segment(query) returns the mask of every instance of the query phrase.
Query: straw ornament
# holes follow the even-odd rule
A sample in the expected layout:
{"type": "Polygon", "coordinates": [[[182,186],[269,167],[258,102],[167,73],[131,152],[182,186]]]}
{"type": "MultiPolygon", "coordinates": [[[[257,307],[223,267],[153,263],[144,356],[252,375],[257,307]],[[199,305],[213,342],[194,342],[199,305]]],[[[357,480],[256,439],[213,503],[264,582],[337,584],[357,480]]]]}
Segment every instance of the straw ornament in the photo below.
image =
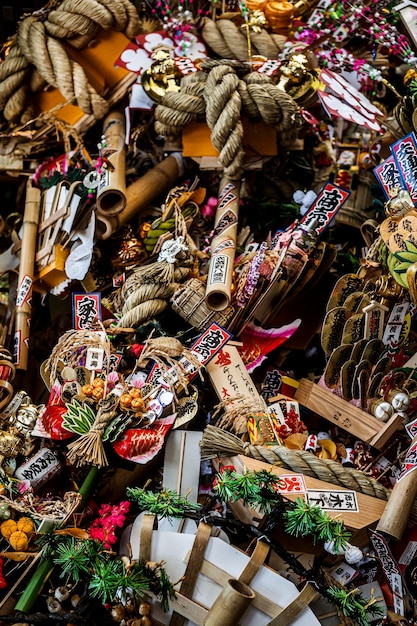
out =
{"type": "Polygon", "coordinates": [[[111,350],[110,343],[106,334],[106,330],[102,324],[97,321],[97,328],[104,332],[97,332],[92,329],[80,330],[71,329],[62,335],[53,349],[50,356],[45,363],[45,371],[49,376],[52,385],[55,380],[58,372],[59,363],[63,362],[70,367],[76,367],[85,356],[87,352],[88,348],[102,348],[109,364],[111,350]]]}
{"type": "Polygon", "coordinates": [[[112,29],[124,32],[131,39],[140,32],[140,24],[136,9],[129,0],[65,0],[56,9],[27,16],[19,23],[14,44],[10,47],[10,52],[0,66],[0,107],[7,121],[18,121],[25,110],[28,97],[46,84],[58,88],[67,101],[77,104],[84,112],[100,119],[107,113],[108,105],[105,99],[97,93],[88,80],[82,66],[69,57],[64,44],[69,44],[75,48],[80,49],[87,45],[101,29],[107,30],[112,29]]]}
{"type": "Polygon", "coordinates": [[[172,390],[178,384],[186,390],[189,383],[189,375],[184,364],[179,361],[180,357],[185,358],[197,372],[201,373],[202,364],[196,356],[189,350],[183,346],[179,340],[173,337],[164,337],[149,338],[145,343],[142,351],[136,365],[137,368],[145,367],[149,360],[155,361],[163,373],[163,375],[172,390]]]}
{"type": "Polygon", "coordinates": [[[91,464],[98,467],[103,467],[108,465],[107,457],[103,446],[102,437],[107,426],[116,414],[119,406],[118,396],[115,394],[110,394],[105,398],[101,399],[98,403],[99,409],[91,429],[86,433],[82,435],[74,442],[68,445],[68,461],[74,465],[80,466],[86,464],[91,464]]]}

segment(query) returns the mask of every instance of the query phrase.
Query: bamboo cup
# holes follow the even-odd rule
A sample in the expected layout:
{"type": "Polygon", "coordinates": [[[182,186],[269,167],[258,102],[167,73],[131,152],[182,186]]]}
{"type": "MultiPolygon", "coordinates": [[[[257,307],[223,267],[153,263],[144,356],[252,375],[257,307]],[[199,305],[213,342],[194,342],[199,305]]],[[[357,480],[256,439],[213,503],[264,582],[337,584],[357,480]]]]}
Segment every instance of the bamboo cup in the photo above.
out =
{"type": "Polygon", "coordinates": [[[231,299],[231,291],[237,235],[240,181],[231,180],[224,177],[220,180],[218,203],[215,218],[214,232],[211,247],[211,253],[205,298],[207,306],[213,311],[222,311],[230,305],[231,299]]]}
{"type": "Polygon", "coordinates": [[[23,370],[27,370],[28,358],[28,351],[29,331],[31,312],[30,300],[31,301],[35,259],[37,235],[39,219],[41,194],[40,189],[33,187],[31,178],[27,182],[26,193],[25,208],[22,229],[22,241],[20,255],[20,260],[15,315],[15,346],[14,355],[16,367],[23,370]]]}
{"type": "Polygon", "coordinates": [[[107,239],[117,230],[123,225],[127,223],[138,213],[142,210],[147,208],[151,202],[171,188],[181,174],[182,166],[182,157],[170,155],[140,178],[126,188],[126,206],[119,215],[105,216],[98,211],[97,216],[96,236],[103,240],[107,239]]]}
{"type": "Polygon", "coordinates": [[[407,524],[412,506],[417,496],[417,475],[416,471],[417,467],[416,460],[417,450],[417,435],[413,440],[408,451],[403,464],[402,472],[404,472],[404,467],[408,465],[416,467],[410,470],[397,480],[393,488],[389,499],[376,529],[378,531],[388,535],[396,540],[400,540],[407,524]]]}
{"type": "Polygon", "coordinates": [[[210,609],[205,619],[203,626],[236,626],[239,620],[245,612],[256,595],[252,589],[247,585],[236,579],[229,579],[210,609]]]}
{"type": "Polygon", "coordinates": [[[96,197],[97,210],[107,215],[117,215],[125,208],[126,204],[125,144],[126,136],[125,118],[123,114],[118,111],[113,111],[108,114],[105,119],[103,125],[103,139],[105,143],[102,149],[102,156],[109,163],[103,165],[97,190],[97,199],[96,197]]]}

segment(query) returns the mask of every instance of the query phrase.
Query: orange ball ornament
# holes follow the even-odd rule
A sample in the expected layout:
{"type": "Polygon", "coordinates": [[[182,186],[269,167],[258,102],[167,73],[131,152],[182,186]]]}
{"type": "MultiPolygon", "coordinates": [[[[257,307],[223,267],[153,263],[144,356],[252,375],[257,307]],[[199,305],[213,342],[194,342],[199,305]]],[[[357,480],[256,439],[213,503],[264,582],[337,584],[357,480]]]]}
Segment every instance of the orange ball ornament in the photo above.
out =
{"type": "Polygon", "coordinates": [[[145,404],[144,401],[141,397],[136,397],[138,398],[133,398],[131,402],[131,409],[136,412],[143,412],[145,404]]]}
{"type": "Polygon", "coordinates": [[[132,397],[128,394],[130,393],[125,393],[120,396],[119,403],[121,408],[127,410],[130,408],[132,401],[132,397]]]}
{"type": "Polygon", "coordinates": [[[32,519],[28,517],[21,517],[17,522],[17,530],[24,532],[27,536],[34,532],[34,524],[32,519]]]}
{"type": "Polygon", "coordinates": [[[15,520],[10,519],[3,521],[1,525],[0,526],[0,530],[1,534],[4,538],[8,540],[11,535],[18,530],[16,521],[15,520]]]}
{"type": "Polygon", "coordinates": [[[88,384],[86,384],[82,386],[81,389],[82,394],[88,397],[91,397],[93,393],[93,389],[92,385],[88,384]]]}
{"type": "Polygon", "coordinates": [[[27,551],[29,544],[28,536],[22,531],[17,530],[11,534],[9,538],[9,542],[12,548],[17,551],[27,551]]]}
{"type": "Polygon", "coordinates": [[[92,395],[93,399],[97,401],[103,398],[104,396],[104,389],[100,387],[96,387],[93,391],[92,395]]]}

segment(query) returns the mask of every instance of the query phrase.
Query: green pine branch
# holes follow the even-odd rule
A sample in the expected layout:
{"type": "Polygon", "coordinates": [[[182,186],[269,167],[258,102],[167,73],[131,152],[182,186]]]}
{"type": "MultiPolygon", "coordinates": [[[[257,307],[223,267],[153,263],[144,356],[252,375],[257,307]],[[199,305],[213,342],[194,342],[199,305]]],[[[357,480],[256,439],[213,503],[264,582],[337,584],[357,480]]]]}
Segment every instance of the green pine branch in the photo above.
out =
{"type": "Polygon", "coordinates": [[[162,518],[180,518],[188,516],[193,516],[201,507],[199,504],[191,503],[187,498],[180,495],[176,492],[167,489],[163,489],[159,492],[154,493],[138,487],[133,488],[127,488],[126,493],[128,499],[135,502],[138,506],[140,510],[157,515],[162,518]]]}

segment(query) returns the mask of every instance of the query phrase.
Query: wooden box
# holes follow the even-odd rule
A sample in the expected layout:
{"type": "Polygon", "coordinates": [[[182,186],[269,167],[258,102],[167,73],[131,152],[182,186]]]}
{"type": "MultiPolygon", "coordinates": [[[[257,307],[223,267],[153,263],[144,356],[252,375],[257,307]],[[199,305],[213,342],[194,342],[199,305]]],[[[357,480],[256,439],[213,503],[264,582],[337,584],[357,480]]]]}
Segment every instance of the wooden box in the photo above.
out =
{"type": "Polygon", "coordinates": [[[294,397],[301,404],[361,440],[370,444],[378,449],[382,449],[390,439],[402,422],[402,417],[396,413],[385,424],[370,414],[356,407],[343,399],[312,382],[307,379],[302,379],[299,384],[294,397]]]}

